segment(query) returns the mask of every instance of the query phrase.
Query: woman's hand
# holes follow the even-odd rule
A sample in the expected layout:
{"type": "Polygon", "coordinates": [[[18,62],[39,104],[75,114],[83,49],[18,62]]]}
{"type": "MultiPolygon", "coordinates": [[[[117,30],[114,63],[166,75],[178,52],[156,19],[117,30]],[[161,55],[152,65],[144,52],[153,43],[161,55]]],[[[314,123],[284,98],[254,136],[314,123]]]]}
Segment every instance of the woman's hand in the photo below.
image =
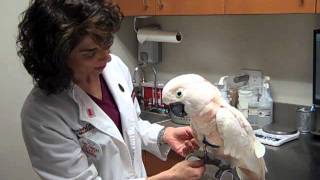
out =
{"type": "Polygon", "coordinates": [[[184,157],[188,154],[192,152],[197,149],[198,149],[198,146],[192,132],[192,129],[188,126],[186,127],[177,127],[179,128],[168,127],[166,128],[163,137],[163,141],[171,146],[172,149],[178,154],[184,157]]]}
{"type": "Polygon", "coordinates": [[[194,180],[199,180],[203,174],[205,169],[204,166],[203,162],[201,160],[193,161],[185,160],[178,163],[168,170],[154,176],[148,178],[148,180],[194,180]]]}

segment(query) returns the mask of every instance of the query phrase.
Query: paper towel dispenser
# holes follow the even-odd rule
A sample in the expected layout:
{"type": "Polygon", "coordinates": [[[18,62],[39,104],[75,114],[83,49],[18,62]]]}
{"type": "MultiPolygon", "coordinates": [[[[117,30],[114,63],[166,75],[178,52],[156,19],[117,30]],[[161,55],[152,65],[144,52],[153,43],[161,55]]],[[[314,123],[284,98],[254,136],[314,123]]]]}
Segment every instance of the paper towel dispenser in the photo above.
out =
{"type": "Polygon", "coordinates": [[[161,30],[161,29],[160,25],[153,24],[146,27],[140,28],[136,30],[137,34],[138,46],[138,59],[139,63],[148,64],[157,64],[161,62],[162,60],[162,44],[163,42],[170,43],[180,43],[182,39],[182,34],[179,32],[171,31],[167,31],[161,30]]]}
{"type": "Polygon", "coordinates": [[[142,43],[138,43],[138,60],[140,63],[147,64],[157,64],[161,62],[162,60],[162,44],[163,43],[159,42],[146,41],[142,43]]]}
{"type": "Polygon", "coordinates": [[[182,39],[182,34],[181,32],[169,31],[165,31],[156,26],[157,27],[153,27],[141,28],[137,30],[137,39],[139,43],[142,43],[148,41],[158,42],[175,43],[181,43],[182,39]]]}

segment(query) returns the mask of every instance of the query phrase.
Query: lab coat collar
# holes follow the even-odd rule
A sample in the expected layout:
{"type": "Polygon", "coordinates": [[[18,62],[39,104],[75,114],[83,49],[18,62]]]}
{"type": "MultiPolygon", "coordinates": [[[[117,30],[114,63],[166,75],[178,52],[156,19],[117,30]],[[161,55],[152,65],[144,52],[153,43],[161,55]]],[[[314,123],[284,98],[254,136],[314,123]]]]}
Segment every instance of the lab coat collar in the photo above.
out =
{"type": "Polygon", "coordinates": [[[71,97],[75,100],[78,105],[79,109],[79,117],[81,121],[83,121],[87,122],[91,124],[96,128],[105,133],[113,137],[123,143],[124,143],[122,136],[114,123],[106,113],[98,107],[98,106],[80,87],[73,83],[72,88],[70,92],[71,97]]]}
{"type": "Polygon", "coordinates": [[[124,136],[127,135],[132,138],[130,146],[135,150],[135,144],[133,140],[135,132],[135,122],[133,116],[137,116],[135,109],[132,102],[130,90],[125,79],[117,71],[119,69],[115,69],[109,66],[107,66],[112,64],[108,64],[104,71],[103,71],[102,75],[107,84],[110,91],[117,105],[119,111],[122,124],[122,131],[124,135],[123,138],[114,123],[106,113],[102,110],[96,104],[80,87],[73,83],[72,84],[72,88],[70,92],[71,97],[76,101],[79,107],[79,112],[80,120],[85,121],[91,124],[103,132],[117,139],[122,142],[128,137],[124,136]]]}

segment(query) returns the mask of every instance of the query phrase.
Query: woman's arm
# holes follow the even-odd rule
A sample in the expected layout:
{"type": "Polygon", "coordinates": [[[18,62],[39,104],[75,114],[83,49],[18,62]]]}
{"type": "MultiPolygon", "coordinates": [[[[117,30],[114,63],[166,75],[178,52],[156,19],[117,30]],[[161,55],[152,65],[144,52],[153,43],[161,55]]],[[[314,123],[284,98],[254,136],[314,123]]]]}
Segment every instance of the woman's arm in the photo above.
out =
{"type": "Polygon", "coordinates": [[[193,180],[199,180],[204,172],[205,169],[202,161],[193,161],[185,160],[178,163],[168,170],[148,178],[147,180],[186,180],[184,179],[193,180]]]}

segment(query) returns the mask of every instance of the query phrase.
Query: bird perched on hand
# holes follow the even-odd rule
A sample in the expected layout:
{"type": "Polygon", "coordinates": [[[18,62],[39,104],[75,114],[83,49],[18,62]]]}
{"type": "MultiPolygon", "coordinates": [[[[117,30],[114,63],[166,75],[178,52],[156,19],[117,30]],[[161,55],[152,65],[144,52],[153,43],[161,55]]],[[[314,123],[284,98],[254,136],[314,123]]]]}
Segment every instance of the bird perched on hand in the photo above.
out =
{"type": "Polygon", "coordinates": [[[179,114],[187,114],[187,116],[191,118],[190,124],[198,143],[200,147],[204,146],[203,142],[206,142],[215,147],[210,152],[216,157],[224,160],[228,160],[233,167],[235,167],[239,177],[243,180],[256,180],[264,180],[267,169],[263,157],[265,153],[265,147],[256,138],[250,124],[240,111],[228,104],[222,97],[218,88],[199,75],[193,74],[184,74],[176,77],[170,80],[163,88],[163,102],[170,106],[180,105],[184,106],[184,112],[179,114]]]}

